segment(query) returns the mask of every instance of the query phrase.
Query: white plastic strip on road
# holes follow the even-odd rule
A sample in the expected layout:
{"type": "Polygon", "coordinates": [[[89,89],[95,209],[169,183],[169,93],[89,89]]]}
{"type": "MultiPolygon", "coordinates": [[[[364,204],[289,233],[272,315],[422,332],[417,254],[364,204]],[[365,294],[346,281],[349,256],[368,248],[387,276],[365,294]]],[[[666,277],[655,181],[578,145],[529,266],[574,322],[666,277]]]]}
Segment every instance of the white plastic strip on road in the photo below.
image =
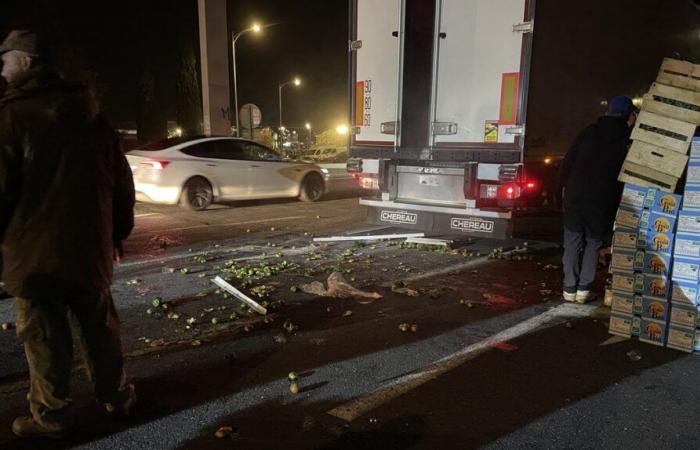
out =
{"type": "Polygon", "coordinates": [[[214,284],[223,289],[243,302],[257,312],[262,315],[266,315],[268,310],[259,304],[231,285],[223,279],[218,276],[211,280],[214,284]]]}
{"type": "Polygon", "coordinates": [[[314,238],[313,241],[316,242],[330,242],[353,241],[367,241],[371,240],[394,239],[401,239],[408,238],[423,237],[425,233],[410,233],[406,234],[396,234],[378,235],[356,236],[342,236],[324,237],[314,238]]]}
{"type": "Polygon", "coordinates": [[[596,307],[592,305],[564,304],[532,318],[481,341],[471,345],[460,351],[439,360],[418,372],[403,376],[368,394],[328,411],[328,414],[347,421],[351,421],[384,404],[428,382],[489,350],[496,344],[514,339],[529,333],[557,319],[564,317],[575,318],[588,316],[596,307]]]}
{"type": "Polygon", "coordinates": [[[451,241],[440,239],[429,238],[415,237],[412,238],[407,238],[405,242],[408,243],[412,243],[426,245],[443,246],[447,246],[451,241]]]}

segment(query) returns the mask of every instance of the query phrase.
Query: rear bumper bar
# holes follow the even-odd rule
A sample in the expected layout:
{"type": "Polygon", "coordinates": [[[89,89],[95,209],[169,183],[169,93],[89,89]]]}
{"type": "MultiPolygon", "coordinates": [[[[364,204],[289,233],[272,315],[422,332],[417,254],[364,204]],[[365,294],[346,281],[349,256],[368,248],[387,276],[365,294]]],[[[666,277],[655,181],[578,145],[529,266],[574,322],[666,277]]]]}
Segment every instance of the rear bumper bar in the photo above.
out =
{"type": "Polygon", "coordinates": [[[488,211],[471,208],[460,209],[460,208],[404,203],[371,199],[361,199],[359,203],[368,207],[368,222],[379,225],[389,225],[441,235],[462,235],[500,239],[506,239],[512,237],[512,213],[508,211],[488,211]]]}

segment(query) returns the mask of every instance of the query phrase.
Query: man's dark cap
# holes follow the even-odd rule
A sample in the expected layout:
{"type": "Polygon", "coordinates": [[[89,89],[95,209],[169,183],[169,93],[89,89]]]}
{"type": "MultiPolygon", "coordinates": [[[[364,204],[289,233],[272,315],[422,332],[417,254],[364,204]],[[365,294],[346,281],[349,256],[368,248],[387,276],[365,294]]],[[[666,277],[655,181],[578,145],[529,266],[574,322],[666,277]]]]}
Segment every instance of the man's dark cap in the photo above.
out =
{"type": "Polygon", "coordinates": [[[22,51],[31,55],[38,56],[45,56],[45,48],[38,35],[32,31],[26,30],[12,30],[7,36],[0,46],[0,55],[10,51],[22,51]]]}
{"type": "Polygon", "coordinates": [[[608,116],[616,116],[629,117],[630,114],[636,111],[636,108],[633,103],[632,99],[626,96],[616,96],[609,101],[607,113],[608,116]]]}

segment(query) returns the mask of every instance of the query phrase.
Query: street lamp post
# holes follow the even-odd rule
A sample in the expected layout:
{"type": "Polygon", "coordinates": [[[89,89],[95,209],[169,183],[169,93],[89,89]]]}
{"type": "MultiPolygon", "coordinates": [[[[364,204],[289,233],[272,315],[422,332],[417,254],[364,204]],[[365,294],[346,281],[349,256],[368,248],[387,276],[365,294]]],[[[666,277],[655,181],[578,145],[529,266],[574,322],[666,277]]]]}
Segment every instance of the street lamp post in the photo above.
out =
{"type": "Polygon", "coordinates": [[[236,43],[239,38],[243,35],[249,32],[259,33],[261,30],[261,26],[255,23],[253,26],[240,32],[236,34],[234,32],[232,39],[232,53],[233,75],[234,99],[234,112],[235,116],[236,136],[240,138],[238,105],[237,86],[236,58],[236,43]]]}
{"type": "Polygon", "coordinates": [[[282,123],[282,88],[288,85],[293,84],[298,87],[301,83],[301,81],[298,77],[283,83],[280,83],[278,87],[279,113],[279,128],[282,128],[283,124],[282,123]]]}

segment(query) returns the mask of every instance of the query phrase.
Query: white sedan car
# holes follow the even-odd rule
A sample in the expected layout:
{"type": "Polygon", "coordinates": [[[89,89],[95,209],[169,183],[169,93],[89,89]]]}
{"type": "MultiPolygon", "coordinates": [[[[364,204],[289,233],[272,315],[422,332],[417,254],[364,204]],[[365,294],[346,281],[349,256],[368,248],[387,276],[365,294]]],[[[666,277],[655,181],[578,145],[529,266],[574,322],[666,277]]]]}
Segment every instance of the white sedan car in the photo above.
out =
{"type": "Polygon", "coordinates": [[[203,210],[216,201],[296,197],[303,201],[318,201],[327,191],[328,171],[314,164],[285,160],[272,150],[255,142],[237,138],[221,137],[205,137],[201,138],[175,138],[147,145],[128,152],[126,156],[133,174],[137,200],[163,204],[179,204],[186,209],[203,210]]]}

